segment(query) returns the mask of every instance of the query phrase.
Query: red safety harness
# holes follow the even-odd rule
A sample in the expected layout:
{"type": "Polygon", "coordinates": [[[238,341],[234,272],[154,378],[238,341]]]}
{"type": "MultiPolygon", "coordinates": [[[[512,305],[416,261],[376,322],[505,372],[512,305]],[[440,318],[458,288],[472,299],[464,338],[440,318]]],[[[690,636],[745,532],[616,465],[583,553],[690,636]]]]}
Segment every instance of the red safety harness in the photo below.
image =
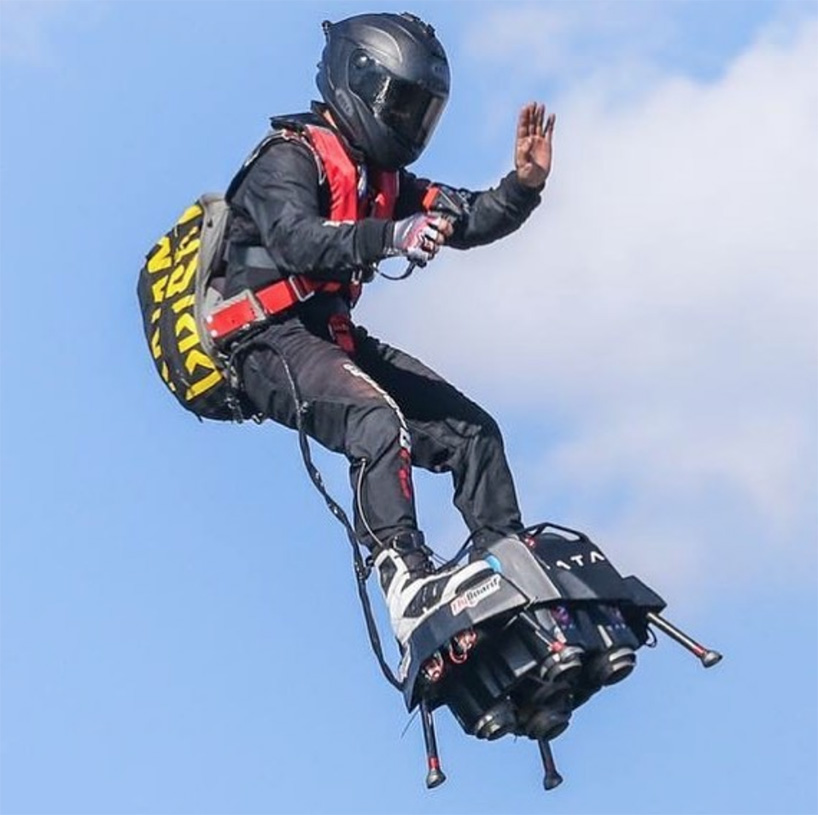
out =
{"type": "MultiPolygon", "coordinates": [[[[330,129],[308,124],[301,133],[282,131],[282,139],[299,139],[309,147],[324,170],[329,185],[330,205],[328,221],[356,221],[365,217],[392,218],[398,191],[398,176],[396,172],[374,171],[372,175],[372,194],[362,197],[358,193],[359,170],[350,158],[336,134],[330,129]]],[[[221,304],[205,317],[207,329],[214,340],[223,341],[232,335],[293,307],[319,293],[346,293],[351,305],[355,304],[361,293],[361,284],[316,280],[305,275],[295,275],[255,291],[247,290],[221,304]]]]}

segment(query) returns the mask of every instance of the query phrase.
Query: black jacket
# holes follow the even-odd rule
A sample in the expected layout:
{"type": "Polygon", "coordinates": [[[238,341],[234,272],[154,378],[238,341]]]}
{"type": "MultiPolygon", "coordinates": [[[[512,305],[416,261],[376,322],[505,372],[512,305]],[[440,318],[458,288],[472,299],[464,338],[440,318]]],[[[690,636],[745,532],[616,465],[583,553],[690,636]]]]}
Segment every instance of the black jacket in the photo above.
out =
{"type": "MultiPolygon", "coordinates": [[[[348,282],[356,272],[364,271],[385,257],[390,221],[368,217],[353,223],[332,224],[326,221],[329,211],[328,183],[320,178],[315,158],[308,147],[296,141],[283,141],[272,144],[253,164],[231,198],[231,217],[228,234],[231,249],[228,253],[225,295],[229,297],[246,288],[255,289],[294,274],[305,274],[318,279],[348,282]],[[272,260],[273,268],[254,267],[242,260],[240,246],[264,246],[272,260]]],[[[492,242],[518,229],[540,202],[540,191],[523,186],[512,172],[503,178],[497,188],[479,192],[460,190],[469,202],[469,213],[456,224],[447,246],[464,249],[492,242]]],[[[399,179],[399,192],[393,220],[399,220],[422,210],[421,202],[430,182],[402,169],[399,179]]],[[[291,118],[304,122],[310,119],[311,113],[291,118]]],[[[315,118],[314,122],[327,126],[326,120],[315,118]]]]}

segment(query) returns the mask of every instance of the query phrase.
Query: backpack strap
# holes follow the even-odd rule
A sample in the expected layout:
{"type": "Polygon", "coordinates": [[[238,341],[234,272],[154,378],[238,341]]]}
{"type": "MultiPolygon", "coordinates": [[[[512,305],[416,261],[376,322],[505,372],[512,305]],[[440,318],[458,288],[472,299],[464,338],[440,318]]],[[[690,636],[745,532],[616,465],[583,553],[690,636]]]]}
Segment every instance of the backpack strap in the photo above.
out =
{"type": "Polygon", "coordinates": [[[270,147],[275,143],[288,138],[287,131],[274,129],[265,136],[247,157],[231,181],[224,196],[227,203],[231,202],[239,187],[254,164],[266,151],[270,147]]]}

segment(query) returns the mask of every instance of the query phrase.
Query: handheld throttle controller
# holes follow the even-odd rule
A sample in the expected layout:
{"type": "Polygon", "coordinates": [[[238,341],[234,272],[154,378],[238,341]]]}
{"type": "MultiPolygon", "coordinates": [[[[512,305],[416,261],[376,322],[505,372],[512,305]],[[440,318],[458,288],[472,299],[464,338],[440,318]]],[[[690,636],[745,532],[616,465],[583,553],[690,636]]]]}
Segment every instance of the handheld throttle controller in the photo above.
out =
{"type": "MultiPolygon", "coordinates": [[[[443,184],[435,184],[428,187],[421,202],[422,209],[428,213],[433,213],[443,217],[454,226],[469,213],[469,201],[465,193],[443,184]]],[[[412,260],[401,275],[388,278],[395,280],[401,280],[410,276],[416,267],[426,265],[412,260]]]]}

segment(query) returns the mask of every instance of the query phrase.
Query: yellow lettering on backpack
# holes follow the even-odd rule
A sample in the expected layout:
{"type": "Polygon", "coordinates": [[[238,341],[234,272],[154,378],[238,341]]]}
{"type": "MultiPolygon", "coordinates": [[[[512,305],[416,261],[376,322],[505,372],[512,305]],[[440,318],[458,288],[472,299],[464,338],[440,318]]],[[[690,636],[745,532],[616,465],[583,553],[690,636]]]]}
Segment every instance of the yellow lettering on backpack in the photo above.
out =
{"type": "Polygon", "coordinates": [[[172,263],[170,252],[170,242],[169,238],[166,234],[158,241],[147,262],[147,269],[149,273],[153,274],[171,267],[172,263]]]}
{"type": "Polygon", "coordinates": [[[206,376],[190,385],[187,390],[184,398],[189,401],[218,384],[222,381],[222,376],[215,368],[213,361],[206,355],[198,349],[192,349],[185,358],[185,367],[190,374],[193,374],[197,367],[201,367],[210,372],[206,376]]]}
{"type": "Polygon", "coordinates": [[[194,255],[186,265],[183,263],[177,266],[171,274],[169,279],[165,297],[169,298],[182,293],[187,289],[196,270],[198,263],[198,255],[194,255]]]}
{"type": "Polygon", "coordinates": [[[169,367],[165,361],[163,361],[160,373],[162,378],[171,391],[171,392],[176,393],[176,388],[175,384],[171,381],[170,376],[169,367]]]}
{"type": "Polygon", "coordinates": [[[179,314],[183,309],[195,306],[195,295],[190,295],[188,296],[179,298],[172,303],[172,308],[175,314],[179,314]]]}
{"type": "Polygon", "coordinates": [[[203,211],[202,207],[198,203],[187,208],[177,222],[177,226],[181,226],[187,222],[202,215],[203,211]]]}
{"type": "Polygon", "coordinates": [[[203,379],[188,388],[185,395],[186,400],[189,401],[205,392],[218,384],[223,380],[221,375],[218,371],[214,371],[203,379]]]}
{"type": "Polygon", "coordinates": [[[140,283],[140,297],[145,297],[147,287],[154,302],[143,305],[149,333],[149,345],[161,378],[178,397],[184,393],[184,401],[190,404],[209,391],[224,384],[224,378],[214,361],[204,350],[196,320],[196,276],[200,267],[199,255],[201,250],[204,208],[198,202],[185,210],[172,229],[155,244],[146,262],[140,283]]]}
{"type": "Polygon", "coordinates": [[[199,227],[195,226],[180,239],[174,254],[174,261],[177,265],[183,258],[199,249],[202,240],[198,237],[199,227]]]}
{"type": "Polygon", "coordinates": [[[162,356],[162,349],[160,343],[160,328],[157,326],[151,338],[150,345],[154,359],[157,360],[162,356]]]}
{"type": "Polygon", "coordinates": [[[190,374],[193,374],[197,367],[202,367],[209,371],[216,370],[213,361],[205,354],[197,349],[193,349],[185,358],[185,367],[190,374]]]}
{"type": "Polygon", "coordinates": [[[187,313],[181,315],[175,323],[174,332],[178,342],[178,347],[181,354],[184,354],[192,348],[200,343],[200,340],[193,314],[187,313]],[[189,332],[187,337],[181,338],[186,331],[189,332]]]}
{"type": "Polygon", "coordinates": [[[169,279],[169,275],[165,275],[164,277],[160,278],[152,285],[151,290],[154,303],[161,303],[165,296],[165,290],[169,279]]]}

